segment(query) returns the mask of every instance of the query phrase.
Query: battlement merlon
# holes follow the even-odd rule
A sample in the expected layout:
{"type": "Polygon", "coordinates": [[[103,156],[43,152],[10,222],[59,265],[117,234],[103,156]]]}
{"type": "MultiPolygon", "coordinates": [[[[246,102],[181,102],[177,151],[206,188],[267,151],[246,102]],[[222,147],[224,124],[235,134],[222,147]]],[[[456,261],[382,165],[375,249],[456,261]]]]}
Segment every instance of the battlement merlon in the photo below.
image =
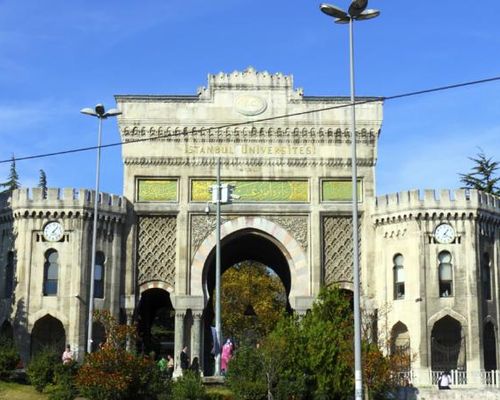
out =
{"type": "MultiPolygon", "coordinates": [[[[11,206],[13,210],[17,209],[28,208],[64,209],[92,209],[94,206],[95,190],[66,188],[62,189],[56,188],[48,188],[45,196],[42,188],[22,188],[12,191],[11,206]]],[[[102,212],[125,215],[127,211],[127,202],[124,197],[101,192],[98,198],[98,203],[99,211],[102,212]]]]}
{"type": "Polygon", "coordinates": [[[474,209],[499,213],[500,211],[500,197],[473,189],[460,189],[456,190],[424,190],[423,193],[419,190],[406,191],[380,196],[375,199],[374,216],[378,216],[382,214],[389,214],[412,210],[418,211],[421,210],[428,212],[432,210],[474,210],[474,209]]]}

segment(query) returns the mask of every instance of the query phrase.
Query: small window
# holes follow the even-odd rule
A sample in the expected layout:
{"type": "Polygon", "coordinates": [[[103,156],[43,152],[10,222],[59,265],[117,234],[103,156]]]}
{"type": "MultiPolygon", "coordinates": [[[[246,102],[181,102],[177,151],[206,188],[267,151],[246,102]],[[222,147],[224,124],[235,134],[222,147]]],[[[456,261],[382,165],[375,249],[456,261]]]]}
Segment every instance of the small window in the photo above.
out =
{"type": "Polygon", "coordinates": [[[440,297],[447,297],[452,296],[453,292],[452,290],[453,284],[453,268],[451,263],[452,259],[451,254],[447,251],[443,251],[438,254],[439,268],[439,293],[440,297]]]}
{"type": "Polygon", "coordinates": [[[394,299],[404,299],[405,293],[405,288],[404,265],[404,257],[400,254],[394,255],[393,261],[394,267],[393,265],[394,285],[394,299]]]}
{"type": "Polygon", "coordinates": [[[5,298],[11,298],[13,293],[14,275],[14,252],[10,251],[7,255],[7,263],[5,273],[5,298]]]}
{"type": "Polygon", "coordinates": [[[58,291],[58,268],[59,270],[58,251],[51,249],[45,253],[44,276],[44,285],[43,292],[44,296],[56,296],[58,291]]]}
{"type": "Polygon", "coordinates": [[[105,270],[104,267],[105,261],[105,257],[103,252],[96,252],[95,262],[94,279],[94,298],[104,298],[104,274],[105,270]]]}
{"type": "Polygon", "coordinates": [[[492,299],[491,294],[492,293],[491,288],[491,275],[490,258],[489,253],[485,252],[483,255],[482,262],[482,277],[483,291],[483,295],[486,300],[490,300],[492,299]]]}

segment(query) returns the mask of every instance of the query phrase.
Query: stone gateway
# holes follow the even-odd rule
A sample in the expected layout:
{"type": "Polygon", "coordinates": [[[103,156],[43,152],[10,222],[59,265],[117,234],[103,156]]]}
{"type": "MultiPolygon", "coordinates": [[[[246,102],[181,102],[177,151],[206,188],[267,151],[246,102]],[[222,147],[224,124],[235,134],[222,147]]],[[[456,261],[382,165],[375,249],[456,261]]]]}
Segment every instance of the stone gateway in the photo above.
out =
{"type": "MultiPolygon", "coordinates": [[[[241,261],[254,260],[269,266],[280,278],[286,290],[289,309],[300,314],[309,310],[322,285],[336,284],[345,290],[352,291],[351,140],[357,140],[360,256],[363,313],[370,322],[372,336],[383,342],[388,352],[405,352],[411,356],[402,371],[420,384],[433,384],[440,370],[451,370],[455,383],[486,385],[498,365],[500,198],[473,190],[411,191],[377,197],[375,190],[375,170],[382,119],[383,100],[373,97],[357,98],[357,133],[349,132],[349,98],[307,96],[293,86],[292,76],[249,70],[209,75],[207,87],[199,89],[197,95],[117,95],[124,170],[123,197],[81,189],[20,189],[0,198],[0,333],[13,336],[26,362],[41,346],[52,345],[61,350],[69,343],[78,359],[82,359],[87,335],[93,203],[99,203],[94,304],[96,309],[109,309],[120,321],[137,324],[144,350],[152,344],[151,326],[161,317],[172,333],[159,344],[174,357],[177,370],[181,351],[187,345],[190,359],[198,358],[206,375],[210,373],[211,327],[214,312],[212,298],[215,281],[215,215],[204,211],[211,198],[209,188],[215,182],[217,159],[221,160],[222,181],[234,186],[239,199],[222,207],[222,271],[241,261]]],[[[94,346],[106,339],[102,326],[94,325],[94,346]]]]}

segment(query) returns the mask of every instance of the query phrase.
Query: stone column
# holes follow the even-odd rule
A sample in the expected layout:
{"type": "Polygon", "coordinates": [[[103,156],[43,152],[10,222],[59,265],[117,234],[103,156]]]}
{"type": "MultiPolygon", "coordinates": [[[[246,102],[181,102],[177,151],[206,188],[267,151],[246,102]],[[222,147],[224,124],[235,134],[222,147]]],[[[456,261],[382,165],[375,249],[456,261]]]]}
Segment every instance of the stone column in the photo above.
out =
{"type": "MultiPolygon", "coordinates": [[[[134,309],[125,308],[126,316],[126,322],[127,326],[131,326],[133,325],[133,321],[134,309]]],[[[127,337],[126,346],[126,350],[130,352],[131,350],[132,352],[133,345],[133,341],[129,338],[131,337],[127,337]]]]}
{"type": "Polygon", "coordinates": [[[174,355],[175,367],[174,376],[179,376],[183,374],[180,367],[180,353],[184,346],[184,319],[186,314],[186,310],[176,310],[175,317],[175,322],[174,355]]]}
{"type": "Polygon", "coordinates": [[[201,331],[202,311],[194,311],[193,309],[192,313],[193,321],[193,325],[191,333],[191,357],[192,361],[197,356],[201,368],[202,365],[201,348],[201,331]]]}

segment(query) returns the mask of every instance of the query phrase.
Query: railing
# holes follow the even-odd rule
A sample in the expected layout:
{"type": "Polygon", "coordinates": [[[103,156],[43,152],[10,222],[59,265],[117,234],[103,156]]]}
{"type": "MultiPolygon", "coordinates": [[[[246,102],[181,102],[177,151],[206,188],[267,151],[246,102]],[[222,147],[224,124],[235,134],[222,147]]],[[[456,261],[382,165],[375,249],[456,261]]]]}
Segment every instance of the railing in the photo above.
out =
{"type": "MultiPolygon", "coordinates": [[[[500,370],[486,371],[474,371],[452,370],[449,373],[451,377],[451,385],[455,387],[475,387],[479,386],[500,388],[500,370]]],[[[429,370],[429,384],[437,386],[439,377],[444,371],[437,371],[429,370]]],[[[419,383],[426,383],[414,378],[413,382],[420,381],[419,383]]],[[[413,374],[409,375],[413,377],[413,374]]]]}

